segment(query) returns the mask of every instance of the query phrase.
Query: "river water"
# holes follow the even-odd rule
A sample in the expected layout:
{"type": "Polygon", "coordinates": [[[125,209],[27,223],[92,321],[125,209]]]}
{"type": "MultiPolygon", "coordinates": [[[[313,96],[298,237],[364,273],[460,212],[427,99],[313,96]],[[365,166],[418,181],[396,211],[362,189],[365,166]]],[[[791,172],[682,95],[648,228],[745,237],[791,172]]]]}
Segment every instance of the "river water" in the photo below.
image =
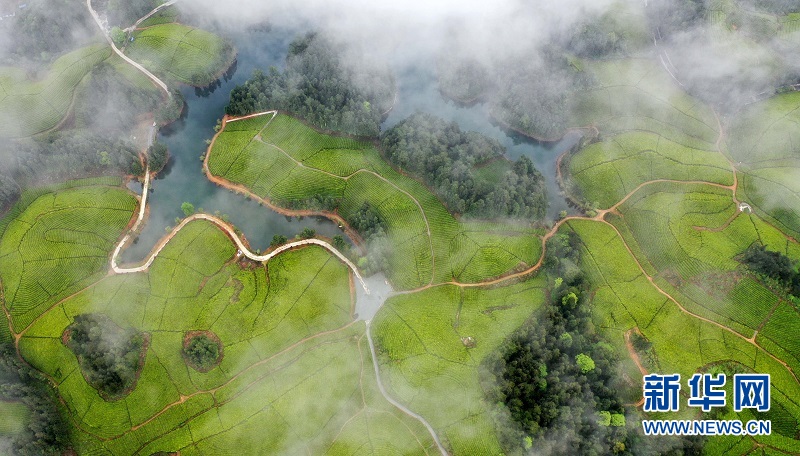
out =
{"type": "MultiPolygon", "coordinates": [[[[183,218],[181,203],[188,202],[208,213],[226,214],[234,225],[242,231],[253,249],[265,250],[274,234],[282,234],[291,238],[305,227],[312,227],[320,234],[330,237],[343,233],[334,222],[321,218],[288,218],[241,196],[213,184],[203,175],[201,157],[207,149],[206,140],[213,137],[215,123],[222,117],[232,89],[246,80],[256,68],[266,69],[272,65],[282,67],[290,41],[305,30],[272,27],[258,30],[222,32],[233,40],[239,52],[237,66],[213,91],[202,91],[189,87],[181,88],[188,108],[180,120],[159,132],[158,139],[169,147],[171,158],[167,166],[151,184],[152,192],[148,200],[149,216],[139,238],[122,255],[123,262],[134,262],[143,259],[168,229],[176,225],[176,218],[183,218]]],[[[555,178],[555,163],[558,155],[577,141],[577,135],[570,135],[557,143],[540,143],[506,131],[490,122],[485,105],[460,106],[442,97],[437,89],[433,64],[421,63],[414,68],[395,70],[398,92],[395,106],[381,127],[387,129],[416,111],[428,112],[459,124],[462,129],[477,131],[500,141],[507,149],[507,157],[514,159],[527,154],[546,178],[549,203],[548,218],[552,219],[561,210],[569,210],[565,201],[559,194],[555,178]]]]}

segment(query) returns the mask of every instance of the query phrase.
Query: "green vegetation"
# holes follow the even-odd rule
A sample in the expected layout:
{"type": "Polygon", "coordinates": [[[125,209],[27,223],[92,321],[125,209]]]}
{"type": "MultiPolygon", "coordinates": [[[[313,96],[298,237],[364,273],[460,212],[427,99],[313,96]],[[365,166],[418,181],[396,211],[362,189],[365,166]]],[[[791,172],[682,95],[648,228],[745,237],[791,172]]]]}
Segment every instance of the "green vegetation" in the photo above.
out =
{"type": "Polygon", "coordinates": [[[437,195],[452,212],[480,218],[493,219],[510,217],[514,218],[540,220],[545,216],[547,202],[544,185],[544,178],[525,155],[512,165],[502,155],[506,152],[500,143],[475,132],[463,132],[454,121],[450,123],[429,114],[418,113],[402,121],[382,136],[381,143],[390,162],[396,167],[422,179],[437,195]],[[495,160],[500,167],[499,172],[492,173],[478,172],[475,168],[495,160]]]}
{"type": "Polygon", "coordinates": [[[0,342],[0,449],[4,454],[57,456],[62,454],[66,448],[69,433],[66,422],[57,405],[53,392],[43,375],[21,361],[6,339],[0,342]]]}
{"type": "Polygon", "coordinates": [[[181,205],[181,209],[185,216],[187,216],[187,217],[191,215],[195,212],[195,208],[194,205],[188,202],[183,202],[181,205]]]}
{"type": "Polygon", "coordinates": [[[67,114],[73,101],[73,95],[77,86],[93,67],[110,56],[112,52],[108,46],[95,45],[77,50],[64,55],[53,62],[45,76],[38,80],[31,80],[22,68],[12,67],[0,67],[0,138],[27,137],[56,127],[67,114]]]}
{"type": "MultiPolygon", "coordinates": [[[[366,275],[370,275],[375,272],[382,271],[389,271],[390,267],[388,261],[391,246],[387,237],[389,227],[381,215],[370,203],[365,201],[363,205],[352,215],[347,220],[349,225],[353,229],[363,238],[366,243],[366,247],[367,255],[359,260],[358,267],[363,270],[366,275]]],[[[342,239],[340,245],[344,240],[342,239]]]]}
{"type": "Polygon", "coordinates": [[[191,332],[187,334],[184,343],[183,354],[188,364],[194,369],[200,372],[208,372],[219,364],[223,355],[223,348],[218,338],[213,333],[191,332]]]}
{"type": "Polygon", "coordinates": [[[325,130],[332,130],[360,136],[379,136],[381,116],[393,106],[394,84],[390,73],[385,69],[359,55],[357,65],[346,66],[343,51],[333,41],[316,34],[309,34],[290,43],[284,72],[272,66],[266,73],[257,69],[248,81],[232,90],[230,104],[225,108],[228,115],[243,115],[261,111],[276,109],[288,111],[325,130]]]}
{"type": "Polygon", "coordinates": [[[30,409],[20,402],[15,402],[3,401],[0,410],[0,438],[7,437],[12,437],[17,435],[24,431],[26,425],[30,418],[30,409]]]}
{"type": "MultiPolygon", "coordinates": [[[[678,372],[684,377],[711,365],[730,361],[758,372],[770,373],[772,377],[773,407],[783,407],[795,416],[800,410],[796,401],[800,386],[785,367],[768,354],[774,354],[788,361],[793,360],[761,334],[755,339],[759,346],[755,346],[726,326],[737,328],[735,323],[716,324],[697,318],[697,314],[703,315],[686,296],[658,275],[651,284],[642,268],[647,272],[651,266],[644,260],[627,253],[626,242],[635,253],[646,246],[634,243],[628,238],[621,238],[613,228],[605,224],[591,221],[569,221],[567,227],[579,234],[583,253],[580,268],[586,272],[594,298],[592,319],[596,327],[608,342],[614,344],[619,353],[626,353],[622,333],[636,327],[650,343],[655,372],[678,372]],[[668,298],[664,292],[676,298],[680,305],[668,298]]],[[[745,306],[759,305],[760,298],[742,302],[738,308],[727,306],[733,315],[746,315],[745,306]]],[[[630,359],[623,358],[623,371],[631,378],[642,378],[630,359]]],[[[784,439],[779,445],[787,452],[797,451],[796,443],[784,439]]],[[[769,319],[787,324],[792,320],[773,314],[769,319]]],[[[657,233],[650,233],[647,238],[651,244],[662,237],[657,233]]],[[[735,237],[744,237],[739,230],[730,228],[735,237]]],[[[638,393],[629,398],[632,403],[640,397],[640,389],[638,393]]],[[[749,419],[745,413],[730,418],[749,419]]],[[[674,240],[665,240],[661,245],[670,246],[674,240]]],[[[718,321],[725,321],[718,316],[708,315],[718,321]]],[[[637,228],[634,233],[646,233],[637,228]]],[[[664,259],[674,264],[676,259],[664,259]]],[[[631,213],[624,211],[626,220],[631,213]]],[[[647,257],[652,261],[659,257],[647,257]]]]}
{"type": "Polygon", "coordinates": [[[118,187],[82,186],[89,183],[73,182],[76,187],[58,191],[50,190],[26,191],[3,221],[0,242],[0,271],[5,299],[16,331],[22,330],[53,304],[105,276],[109,252],[132,216],[136,201],[132,194],[118,187]]]}
{"type": "Polygon", "coordinates": [[[705,181],[722,185],[730,185],[734,182],[730,166],[723,156],[717,151],[694,149],[649,132],[636,131],[623,133],[606,140],[588,145],[569,159],[569,172],[573,182],[580,190],[582,198],[589,202],[596,202],[601,209],[611,207],[643,183],[658,179],[668,179],[680,181],[705,181]]]}
{"type": "Polygon", "coordinates": [[[83,374],[89,384],[100,392],[101,396],[107,400],[118,400],[132,390],[137,380],[146,349],[146,339],[144,335],[130,328],[124,329],[118,326],[109,318],[101,314],[81,314],[74,317],[74,322],[67,327],[63,336],[67,345],[77,358],[83,374]]]}
{"type": "Polygon", "coordinates": [[[397,288],[408,289],[454,280],[465,282],[478,282],[535,264],[538,259],[541,246],[536,231],[523,224],[457,221],[428,189],[416,181],[399,173],[386,163],[371,143],[321,134],[288,115],[278,115],[272,120],[267,116],[227,123],[208,155],[208,168],[211,174],[246,187],[255,194],[281,207],[335,211],[346,220],[353,219],[367,202],[385,223],[390,248],[388,255],[388,277],[397,288]]]}
{"type": "MultiPolygon", "coordinates": [[[[324,452],[347,453],[367,445],[402,454],[429,454],[434,444],[423,426],[383,400],[377,390],[363,324],[353,324],[348,269],[325,250],[315,246],[289,251],[260,266],[243,269],[232,261],[236,247],[222,231],[206,221],[196,221],[187,225],[168,243],[146,273],[98,276],[71,296],[42,308],[21,337],[19,348],[26,361],[50,378],[72,423],[71,444],[77,453],[152,454],[160,451],[203,454],[234,446],[243,453],[288,452],[299,445],[315,455],[324,452]],[[105,401],[82,377],[77,359],[62,343],[62,334],[76,317],[89,311],[101,313],[118,325],[151,335],[137,386],[126,396],[114,402],[105,401]],[[202,374],[186,367],[182,354],[185,334],[190,331],[214,331],[226,353],[219,366],[202,374]],[[323,401],[317,393],[327,391],[323,401]]],[[[0,250],[19,249],[19,241],[7,235],[18,220],[32,220],[31,238],[47,219],[47,207],[35,203],[16,213],[0,243],[0,250]]],[[[98,194],[84,202],[98,211],[113,202],[113,194],[98,194]]],[[[103,233],[99,217],[86,217],[89,224],[82,229],[88,233],[103,233]]],[[[39,275],[23,277],[24,286],[42,279],[39,275]]],[[[52,195],[58,199],[74,190],[63,190],[52,195]]],[[[6,285],[9,273],[4,270],[0,276],[6,285]]],[[[17,298],[8,301],[14,309],[17,298]]]]}
{"type": "Polygon", "coordinates": [[[3,14],[14,13],[14,18],[0,21],[0,32],[4,37],[4,51],[0,59],[0,65],[18,65],[22,62],[33,62],[37,64],[49,63],[54,57],[88,44],[96,38],[97,26],[84,8],[69,0],[33,0],[25,2],[26,8],[18,8],[19,3],[8,2],[3,4],[3,14]]]}
{"type": "MultiPolygon", "coordinates": [[[[554,140],[561,138],[568,127],[583,127],[591,123],[575,122],[576,111],[570,108],[574,99],[582,97],[597,86],[596,75],[581,58],[604,59],[633,55],[650,43],[651,37],[646,18],[644,4],[620,1],[597,13],[586,11],[565,35],[539,47],[520,43],[514,53],[505,48],[480,62],[469,52],[460,51],[458,43],[446,44],[438,63],[439,89],[449,97],[465,103],[483,100],[488,102],[492,116],[500,123],[519,133],[539,139],[554,140]]],[[[614,74],[615,85],[624,74],[614,74]]],[[[615,103],[625,100],[608,98],[615,103]]]]}
{"type": "MultiPolygon", "coordinates": [[[[90,175],[104,173],[114,175],[132,174],[141,175],[143,168],[135,146],[131,141],[85,130],[73,130],[64,132],[50,134],[43,138],[13,141],[0,144],[0,152],[10,152],[0,164],[0,173],[3,177],[0,187],[0,208],[7,208],[15,202],[22,188],[28,188],[48,182],[66,179],[74,179],[86,174],[90,175]]],[[[120,179],[110,178],[115,182],[120,179]]]]}
{"type": "Polygon", "coordinates": [[[800,181],[797,177],[797,169],[800,165],[800,131],[797,127],[797,123],[800,119],[800,91],[776,96],[766,101],[751,105],[733,120],[731,125],[730,152],[739,172],[740,184],[737,196],[751,205],[759,216],[763,217],[783,231],[797,239],[800,235],[800,214],[796,209],[800,204],[800,181]]]}
{"type": "Polygon", "coordinates": [[[780,252],[768,251],[764,246],[758,245],[753,245],[744,253],[743,262],[755,272],[764,276],[777,282],[779,286],[786,289],[796,297],[800,297],[800,274],[797,270],[797,266],[786,256],[780,252]]]}
{"type": "Polygon", "coordinates": [[[372,322],[372,330],[379,353],[383,381],[391,395],[430,422],[451,454],[497,454],[503,451],[497,430],[509,427],[505,417],[493,402],[486,400],[486,392],[491,386],[487,381],[490,375],[484,364],[545,300],[545,281],[540,277],[529,281],[499,288],[464,288],[442,285],[412,294],[389,298],[372,322]]]}
{"type": "Polygon", "coordinates": [[[96,65],[87,76],[77,91],[74,111],[75,125],[108,136],[126,136],[136,124],[142,122],[142,116],[159,109],[163,94],[154,86],[150,80],[140,81],[138,79],[145,76],[125,62],[123,67],[116,63],[119,58],[115,56],[96,65]],[[131,70],[137,73],[131,74],[131,70]]]}
{"type": "Polygon", "coordinates": [[[219,78],[235,59],[236,52],[231,43],[207,31],[176,23],[151,26],[134,35],[135,41],[128,46],[126,53],[149,70],[168,79],[199,87],[207,86],[219,78]]]}
{"type": "Polygon", "coordinates": [[[164,1],[158,0],[97,0],[93,3],[98,11],[105,11],[108,19],[109,24],[125,27],[131,25],[164,1]]]}
{"type": "Polygon", "coordinates": [[[596,138],[590,139],[569,154],[562,163],[566,191],[586,209],[610,208],[643,183],[658,179],[682,181],[703,181],[727,186],[733,184],[731,166],[723,155],[724,143],[718,145],[719,127],[713,111],[685,94],[656,63],[642,59],[626,59],[586,63],[587,71],[591,71],[598,83],[589,91],[575,95],[572,100],[573,125],[593,125],[597,130],[596,138]]]}

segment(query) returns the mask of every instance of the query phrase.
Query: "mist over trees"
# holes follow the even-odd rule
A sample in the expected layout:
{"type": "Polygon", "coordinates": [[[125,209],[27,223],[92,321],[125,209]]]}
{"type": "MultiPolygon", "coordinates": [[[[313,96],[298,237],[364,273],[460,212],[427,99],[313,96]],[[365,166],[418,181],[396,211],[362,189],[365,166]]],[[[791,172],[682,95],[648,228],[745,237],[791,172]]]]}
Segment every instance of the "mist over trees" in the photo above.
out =
{"type": "MultiPolygon", "coordinates": [[[[462,60],[458,57],[442,57],[439,66],[439,80],[442,93],[456,101],[467,102],[482,100],[490,104],[492,116],[501,123],[521,133],[540,139],[559,139],[569,125],[568,98],[570,93],[588,88],[592,83],[591,77],[572,64],[560,47],[546,44],[536,52],[522,52],[496,59],[486,66],[474,60],[462,60]]],[[[456,50],[444,50],[442,54],[452,53],[457,54],[456,50]]]]}
{"type": "Polygon", "coordinates": [[[141,120],[140,116],[157,110],[161,103],[161,98],[158,92],[151,90],[144,90],[131,84],[110,64],[103,62],[96,66],[90,73],[85,84],[77,95],[74,110],[77,126],[106,134],[127,132],[141,120]]]}
{"type": "Polygon", "coordinates": [[[297,39],[290,44],[285,68],[283,73],[273,66],[266,71],[256,70],[248,81],[231,92],[231,98],[225,112],[230,115],[242,115],[270,109],[277,109],[287,111],[323,129],[362,136],[375,136],[379,134],[382,115],[392,106],[394,94],[394,81],[389,71],[367,61],[349,62],[341,47],[318,35],[312,33],[297,39]]]}
{"type": "MultiPolygon", "coordinates": [[[[388,257],[391,251],[391,247],[388,241],[387,235],[388,231],[388,225],[375,208],[369,202],[365,202],[362,206],[347,219],[348,224],[363,238],[366,244],[367,255],[359,260],[359,267],[364,271],[366,275],[370,275],[376,272],[389,270],[388,257]]],[[[337,248],[347,247],[344,243],[344,239],[340,237],[341,241],[334,240],[337,248]]]]}
{"type": "Polygon", "coordinates": [[[779,287],[783,288],[796,297],[800,297],[800,273],[797,266],[790,258],[779,252],[767,250],[763,245],[754,244],[745,251],[742,261],[746,265],[757,274],[775,281],[779,287]]]}
{"type": "Polygon", "coordinates": [[[144,335],[133,329],[122,329],[109,318],[101,314],[83,314],[75,317],[74,321],[67,329],[67,345],[76,356],[87,382],[99,391],[106,398],[117,398],[135,384],[145,343],[144,335]]]}
{"type": "Polygon", "coordinates": [[[514,218],[538,220],[544,217],[547,204],[544,178],[529,159],[523,156],[498,178],[487,177],[477,171],[476,167],[492,160],[503,160],[504,148],[497,141],[475,132],[463,132],[455,122],[449,122],[429,114],[417,113],[399,123],[383,135],[381,142],[390,162],[400,169],[422,179],[437,195],[451,212],[482,218],[510,217],[514,218]]]}
{"type": "Polygon", "coordinates": [[[136,145],[128,140],[85,130],[71,130],[73,131],[54,132],[41,137],[6,142],[0,146],[0,177],[0,208],[5,208],[14,202],[19,193],[19,189],[47,183],[85,177],[92,175],[127,174],[140,175],[143,171],[136,145]]]}
{"type": "Polygon", "coordinates": [[[69,444],[69,432],[67,424],[58,408],[54,392],[44,376],[19,359],[11,344],[3,344],[0,348],[0,400],[22,402],[30,411],[29,420],[25,430],[19,435],[13,438],[0,435],[0,451],[9,451],[11,455],[50,456],[62,455],[69,444]]]}
{"type": "Polygon", "coordinates": [[[701,0],[652,0],[645,11],[651,31],[658,41],[658,50],[668,53],[670,64],[674,65],[675,75],[690,94],[709,104],[724,114],[731,114],[749,103],[772,95],[783,87],[800,82],[800,52],[791,40],[782,39],[781,33],[782,24],[779,17],[790,12],[800,12],[800,4],[790,0],[737,0],[724,4],[714,4],[701,0]],[[710,19],[712,12],[721,16],[720,23],[714,25],[710,19]]]}
{"type": "Polygon", "coordinates": [[[1,12],[6,14],[14,12],[14,17],[0,21],[0,38],[5,37],[3,45],[7,55],[2,59],[11,65],[19,65],[21,61],[46,62],[67,51],[72,50],[93,40],[96,35],[96,27],[82,2],[73,0],[29,0],[25,8],[18,8],[18,2],[8,2],[13,9],[1,12]]]}
{"type": "Polygon", "coordinates": [[[618,395],[616,364],[617,358],[613,347],[601,340],[591,321],[591,310],[589,306],[589,284],[577,266],[580,260],[580,240],[574,232],[557,235],[548,242],[545,266],[555,283],[551,291],[552,299],[541,311],[541,315],[531,321],[506,341],[490,368],[496,376],[496,383],[489,393],[490,399],[501,401],[509,409],[511,418],[518,425],[518,434],[508,430],[505,445],[518,446],[529,436],[535,442],[554,436],[558,438],[562,447],[570,449],[569,454],[600,454],[621,453],[630,447],[622,402],[618,395]]]}
{"type": "Polygon", "coordinates": [[[151,0],[94,0],[93,5],[96,10],[106,12],[109,25],[116,25],[124,28],[135,23],[140,18],[165,1],[151,0]]]}

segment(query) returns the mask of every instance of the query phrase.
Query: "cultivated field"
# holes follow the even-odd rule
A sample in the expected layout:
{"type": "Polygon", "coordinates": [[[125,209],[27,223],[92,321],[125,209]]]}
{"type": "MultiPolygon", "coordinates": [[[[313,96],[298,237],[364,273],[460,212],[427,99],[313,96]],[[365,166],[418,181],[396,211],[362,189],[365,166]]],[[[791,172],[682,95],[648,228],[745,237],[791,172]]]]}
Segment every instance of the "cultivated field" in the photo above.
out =
{"type": "Polygon", "coordinates": [[[93,67],[111,55],[110,47],[101,45],[96,45],[73,51],[55,60],[47,72],[40,76],[32,77],[19,67],[0,67],[0,138],[14,138],[31,136],[56,127],[68,113],[73,100],[74,90],[93,67]]]}
{"type": "MultiPolygon", "coordinates": [[[[262,265],[242,266],[234,261],[235,245],[220,229],[206,221],[192,222],[172,238],[146,273],[106,275],[111,242],[106,245],[100,265],[90,253],[108,237],[115,240],[133,213],[133,197],[122,189],[95,185],[40,192],[15,209],[0,241],[0,250],[10,258],[15,251],[26,261],[38,250],[35,246],[51,247],[67,276],[69,295],[53,297],[17,316],[26,303],[18,294],[5,296],[12,310],[21,355],[54,383],[75,429],[75,450],[80,454],[150,454],[160,451],[205,455],[235,448],[242,453],[293,452],[348,454],[365,447],[381,453],[430,454],[435,447],[427,429],[383,400],[377,390],[364,324],[353,322],[349,270],[326,250],[313,246],[287,252],[262,265]],[[149,335],[150,342],[137,386],[120,400],[107,402],[85,381],[74,354],[62,343],[62,333],[77,314],[102,313],[122,327],[132,327],[149,335]],[[184,333],[197,330],[213,331],[224,345],[224,358],[219,366],[204,374],[189,368],[181,355],[184,333]],[[78,247],[66,248],[76,237],[84,240],[85,255],[77,256],[78,247]],[[64,223],[55,227],[53,213],[59,211],[64,223]],[[82,271],[98,271],[87,279],[82,271]],[[115,225],[116,210],[123,223],[115,225]],[[122,199],[130,202],[117,210],[122,199]]],[[[27,290],[58,276],[52,269],[32,268],[18,278],[5,266],[0,272],[4,285],[27,290]]]]}
{"type": "MultiPolygon", "coordinates": [[[[61,189],[30,191],[26,193],[0,226],[0,275],[5,299],[15,330],[20,331],[55,303],[103,277],[106,273],[109,253],[120,234],[129,222],[136,200],[130,193],[117,186],[84,186],[97,180],[70,182],[61,189]]],[[[107,179],[108,183],[119,183],[119,179],[107,179]]]]}
{"type": "Polygon", "coordinates": [[[387,222],[392,250],[388,275],[398,289],[409,289],[447,281],[477,282],[507,273],[519,267],[528,267],[538,260],[541,248],[535,231],[522,225],[480,222],[461,222],[455,219],[429,190],[418,182],[397,172],[385,162],[371,143],[320,134],[289,115],[279,115],[271,120],[271,114],[242,121],[228,122],[208,153],[208,172],[278,206],[296,209],[308,208],[333,210],[346,220],[366,202],[370,203],[387,222]]]}
{"type": "Polygon", "coordinates": [[[494,419],[496,404],[487,402],[480,378],[481,363],[545,301],[545,280],[541,276],[522,283],[495,289],[471,288],[443,285],[410,295],[400,296],[389,299],[376,317],[372,327],[379,353],[384,382],[392,395],[428,420],[453,454],[498,454],[502,452],[495,429],[498,424],[494,419]]]}
{"type": "Polygon", "coordinates": [[[175,81],[196,86],[206,86],[222,74],[233,61],[236,53],[231,44],[216,35],[206,31],[177,23],[168,23],[149,27],[135,34],[135,41],[127,45],[126,54],[149,70],[175,81]]]}
{"type": "MultiPolygon", "coordinates": [[[[785,426],[773,436],[748,439],[748,449],[767,442],[791,454],[800,450],[800,445],[793,439],[797,416],[800,412],[800,384],[792,374],[797,369],[796,365],[785,366],[773,357],[783,355],[758,338],[755,343],[726,326],[696,314],[696,309],[689,306],[681,294],[669,287],[665,280],[657,278],[654,283],[649,280],[650,274],[643,271],[638,259],[631,255],[625,242],[611,226],[593,221],[570,221],[567,226],[578,234],[583,242],[584,254],[582,268],[589,276],[595,287],[594,303],[596,325],[617,348],[621,353],[625,353],[623,333],[632,328],[638,328],[653,344],[659,372],[680,373],[684,379],[714,363],[733,362],[749,370],[771,374],[773,412],[781,420],[795,420],[790,433],[785,426]]],[[[741,307],[740,312],[747,314],[746,306],[759,305],[752,301],[759,295],[748,290],[750,301],[729,304],[733,310],[737,306],[741,307]]],[[[738,418],[745,420],[753,415],[744,412],[738,418]]],[[[762,414],[757,418],[770,419],[762,414]]]]}
{"type": "Polygon", "coordinates": [[[729,141],[731,158],[736,161],[740,182],[738,198],[751,204],[759,215],[796,239],[800,239],[800,191],[800,127],[800,91],[775,96],[765,101],[751,105],[732,121],[729,141]]]}

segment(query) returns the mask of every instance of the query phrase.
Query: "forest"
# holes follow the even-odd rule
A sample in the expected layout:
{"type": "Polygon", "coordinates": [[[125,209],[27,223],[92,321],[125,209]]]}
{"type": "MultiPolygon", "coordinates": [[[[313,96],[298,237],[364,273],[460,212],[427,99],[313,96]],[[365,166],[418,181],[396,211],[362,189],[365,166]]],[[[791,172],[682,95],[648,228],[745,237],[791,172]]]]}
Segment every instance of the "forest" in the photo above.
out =
{"type": "Polygon", "coordinates": [[[7,208],[14,202],[21,189],[54,181],[73,179],[95,174],[128,174],[139,175],[144,171],[135,144],[126,139],[85,130],[60,131],[32,139],[9,141],[0,146],[0,210],[7,208]]]}
{"type": "Polygon", "coordinates": [[[488,399],[502,403],[509,413],[514,426],[499,426],[499,434],[504,446],[516,454],[521,448],[527,451],[535,444],[537,448],[555,447],[554,454],[639,454],[688,455],[701,454],[703,441],[698,438],[642,437],[638,431],[638,419],[632,419],[636,410],[626,410],[619,393],[626,388],[618,373],[618,358],[614,348],[596,333],[592,317],[590,285],[579,266],[582,253],[581,239],[574,231],[555,235],[548,241],[544,267],[551,283],[550,301],[507,340],[497,353],[486,361],[486,365],[494,380],[485,381],[488,399]]]}
{"type": "Polygon", "coordinates": [[[619,38],[611,39],[597,29],[597,25],[590,26],[586,25],[580,29],[586,41],[575,39],[569,43],[544,45],[538,52],[539,59],[526,58],[524,53],[507,56],[483,63],[455,55],[447,56],[448,51],[443,51],[439,64],[439,83],[442,93],[458,102],[485,101],[489,103],[492,116],[503,125],[531,137],[547,140],[559,139],[569,125],[568,94],[591,87],[592,80],[588,74],[575,68],[565,54],[565,47],[572,46],[579,52],[587,52],[600,48],[609,53],[624,47],[619,38]]]}
{"type": "Polygon", "coordinates": [[[11,343],[0,346],[0,401],[19,401],[31,411],[27,427],[20,435],[13,437],[0,436],[0,452],[10,450],[11,454],[22,456],[62,455],[68,444],[68,426],[58,408],[54,392],[43,375],[20,360],[11,343]]]}
{"type": "Polygon", "coordinates": [[[480,218],[511,217],[521,219],[540,220],[545,216],[547,202],[543,177],[528,158],[523,156],[515,162],[500,176],[485,175],[478,172],[476,168],[492,160],[503,160],[504,148],[496,141],[475,132],[463,132],[455,122],[447,122],[430,114],[418,113],[399,123],[382,136],[381,143],[390,162],[403,171],[419,177],[429,186],[452,212],[480,218]]]}
{"type": "Polygon", "coordinates": [[[118,398],[135,385],[139,369],[143,360],[143,352],[146,348],[145,336],[135,330],[121,328],[105,315],[99,314],[82,314],[76,316],[73,323],[66,330],[67,346],[75,353],[87,382],[99,391],[102,397],[113,399],[118,398]]]}
{"type": "Polygon", "coordinates": [[[395,91],[393,78],[387,69],[369,61],[349,62],[337,46],[322,36],[312,33],[297,39],[290,44],[284,72],[272,66],[265,72],[257,69],[246,83],[233,89],[225,114],[237,116],[272,109],[287,111],[323,129],[361,136],[376,137],[379,133],[383,113],[391,108],[395,91]]]}
{"type": "Polygon", "coordinates": [[[788,257],[779,252],[767,250],[764,245],[755,244],[745,251],[742,261],[754,272],[763,277],[773,280],[779,287],[784,289],[794,296],[800,298],[800,273],[796,264],[788,257]]]}
{"type": "MultiPolygon", "coordinates": [[[[358,265],[368,275],[381,271],[388,271],[389,267],[388,259],[391,249],[387,235],[388,229],[388,225],[375,208],[369,202],[365,202],[362,206],[348,218],[348,224],[365,240],[367,255],[359,260],[358,265]]],[[[339,249],[344,246],[342,237],[340,241],[335,243],[339,249]]]]}
{"type": "Polygon", "coordinates": [[[128,83],[114,67],[104,61],[98,65],[91,71],[88,83],[84,86],[75,103],[75,115],[79,126],[97,132],[121,134],[129,132],[143,114],[157,111],[163,103],[158,92],[143,90],[128,83]]]}
{"type": "MultiPolygon", "coordinates": [[[[542,309],[543,314],[532,320],[507,340],[492,368],[497,378],[496,388],[491,392],[509,409],[512,419],[526,436],[534,441],[555,435],[576,454],[599,454],[620,453],[631,447],[623,406],[617,394],[615,365],[617,360],[613,347],[602,341],[592,328],[588,291],[589,286],[578,266],[580,259],[580,238],[573,232],[557,235],[548,242],[545,266],[554,281],[551,302],[542,309]]],[[[516,438],[511,441],[522,442],[525,438],[516,438]]]]}
{"type": "Polygon", "coordinates": [[[96,33],[96,27],[82,3],[71,0],[33,0],[27,2],[26,8],[22,9],[17,8],[17,2],[11,2],[14,6],[16,16],[11,20],[0,21],[0,37],[8,51],[3,58],[6,64],[17,66],[25,62],[36,64],[46,62],[67,51],[72,50],[93,40],[96,33]],[[3,39],[3,35],[14,39],[3,39]]]}

